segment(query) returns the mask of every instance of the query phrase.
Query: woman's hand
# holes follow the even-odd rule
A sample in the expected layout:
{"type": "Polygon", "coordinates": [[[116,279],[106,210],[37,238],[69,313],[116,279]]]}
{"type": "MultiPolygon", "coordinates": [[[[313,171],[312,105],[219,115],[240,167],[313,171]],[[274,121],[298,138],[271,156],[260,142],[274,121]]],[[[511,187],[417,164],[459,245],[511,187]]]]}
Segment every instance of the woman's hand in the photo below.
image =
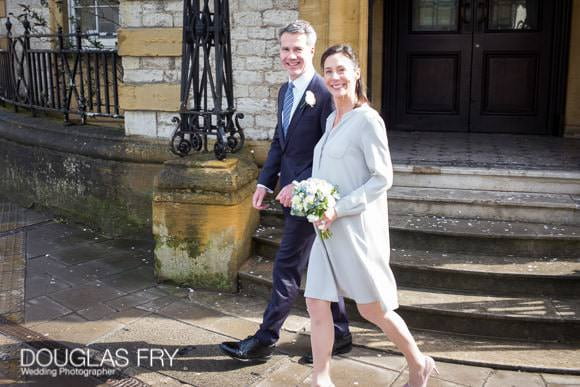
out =
{"type": "Polygon", "coordinates": [[[332,223],[336,220],[337,216],[337,214],[334,208],[330,208],[332,209],[327,210],[322,219],[318,221],[314,222],[314,224],[318,229],[323,231],[329,229],[332,223]]]}

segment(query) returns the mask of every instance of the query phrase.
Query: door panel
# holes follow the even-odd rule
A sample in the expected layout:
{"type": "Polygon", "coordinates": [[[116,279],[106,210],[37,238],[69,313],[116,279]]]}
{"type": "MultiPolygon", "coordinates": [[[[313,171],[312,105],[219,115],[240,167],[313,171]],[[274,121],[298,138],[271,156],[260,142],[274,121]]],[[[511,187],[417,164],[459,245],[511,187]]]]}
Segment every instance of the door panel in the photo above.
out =
{"type": "Polygon", "coordinates": [[[407,111],[413,113],[448,113],[459,114],[459,109],[458,104],[459,71],[460,53],[450,53],[448,54],[438,53],[429,55],[423,54],[416,55],[412,54],[408,55],[409,60],[408,71],[409,76],[408,83],[407,111]]]}
{"type": "Polygon", "coordinates": [[[482,93],[483,93],[481,114],[537,114],[536,95],[537,95],[538,55],[534,53],[517,55],[501,53],[487,53],[483,59],[483,70],[482,79],[484,83],[482,93]]]}
{"type": "Polygon", "coordinates": [[[398,29],[398,56],[396,70],[392,125],[394,129],[409,130],[493,132],[547,134],[552,33],[550,27],[554,17],[554,2],[534,0],[412,0],[397,1],[398,29]]]}
{"type": "Polygon", "coordinates": [[[551,32],[548,27],[553,17],[553,2],[541,2],[533,0],[490,0],[479,2],[479,6],[475,9],[476,24],[474,28],[474,38],[470,119],[469,129],[473,132],[519,133],[542,134],[549,133],[547,125],[551,52],[551,32]]]}
{"type": "Polygon", "coordinates": [[[397,1],[399,20],[399,57],[398,55],[395,100],[395,118],[392,122],[395,129],[408,130],[436,130],[459,131],[464,130],[468,122],[470,84],[469,80],[470,72],[472,32],[470,26],[461,22],[460,0],[414,0],[406,2],[397,1]]]}

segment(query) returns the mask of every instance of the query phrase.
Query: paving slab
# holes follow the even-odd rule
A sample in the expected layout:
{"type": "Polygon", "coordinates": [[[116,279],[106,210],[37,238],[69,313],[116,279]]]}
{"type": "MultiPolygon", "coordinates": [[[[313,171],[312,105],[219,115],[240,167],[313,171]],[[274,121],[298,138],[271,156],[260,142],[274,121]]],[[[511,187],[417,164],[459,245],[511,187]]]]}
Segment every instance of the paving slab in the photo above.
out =
{"type": "Polygon", "coordinates": [[[541,376],[548,386],[556,386],[554,385],[563,386],[580,386],[580,376],[569,375],[549,374],[543,373],[541,376]]]}
{"type": "MultiPolygon", "coordinates": [[[[356,386],[388,386],[395,382],[399,376],[399,372],[394,371],[372,366],[354,361],[350,359],[340,357],[331,361],[331,377],[334,383],[337,387],[356,386]]],[[[310,375],[299,385],[308,386],[311,384],[311,376],[310,375]]]]}
{"type": "Polygon", "coordinates": [[[281,361],[278,368],[270,370],[270,374],[256,385],[256,387],[267,387],[290,386],[295,386],[300,384],[308,378],[312,370],[311,367],[299,364],[288,359],[281,361]]]}
{"type": "Polygon", "coordinates": [[[76,287],[59,291],[50,295],[49,297],[72,310],[78,310],[85,309],[102,302],[125,295],[126,293],[104,284],[97,284],[80,287],[76,287]]]}
{"type": "MultiPolygon", "coordinates": [[[[64,246],[49,253],[55,260],[66,265],[76,265],[85,262],[112,256],[104,249],[98,249],[99,244],[92,241],[84,241],[72,245],[64,246]]],[[[124,252],[118,252],[117,255],[120,259],[123,256],[124,252]]]]}
{"type": "Polygon", "coordinates": [[[125,310],[136,306],[145,304],[159,298],[166,297],[167,293],[163,291],[156,287],[152,287],[144,289],[104,302],[109,306],[118,311],[125,310]]]}
{"type": "Polygon", "coordinates": [[[131,366],[137,365],[137,349],[142,348],[161,348],[173,353],[177,350],[187,345],[194,345],[184,356],[177,357],[171,366],[167,363],[163,366],[158,362],[145,368],[157,371],[163,374],[186,383],[198,386],[248,386],[256,383],[263,379],[269,369],[285,359],[285,355],[276,355],[267,363],[251,365],[238,362],[222,355],[218,347],[219,343],[229,339],[229,337],[190,325],[180,321],[160,318],[159,314],[141,319],[131,324],[124,330],[120,330],[98,340],[94,345],[99,348],[127,348],[131,366]]]}
{"type": "MultiPolygon", "coordinates": [[[[234,294],[199,290],[189,292],[188,299],[200,305],[219,310],[225,313],[246,319],[261,324],[264,313],[268,304],[267,300],[262,297],[250,295],[245,293],[234,294]]],[[[283,325],[283,329],[292,332],[296,332],[308,329],[309,325],[309,317],[306,311],[294,308],[286,320],[283,325]]]]}
{"type": "Polygon", "coordinates": [[[87,308],[78,310],[75,312],[87,320],[92,321],[96,321],[101,320],[107,318],[113,314],[117,312],[116,310],[107,305],[103,303],[97,303],[87,308]]]}
{"type": "Polygon", "coordinates": [[[51,321],[32,326],[34,331],[44,336],[49,339],[57,341],[69,347],[79,347],[91,343],[101,337],[122,328],[124,325],[116,321],[88,321],[80,316],[75,314],[70,314],[51,321]]]}
{"type": "Polygon", "coordinates": [[[75,244],[90,241],[102,241],[106,238],[85,227],[80,227],[73,225],[52,222],[27,230],[27,257],[30,258],[39,256],[43,256],[75,244]]]}
{"type": "Polygon", "coordinates": [[[129,254],[118,253],[113,256],[108,256],[106,252],[98,254],[101,256],[107,256],[107,258],[91,260],[74,266],[74,270],[87,278],[99,279],[131,270],[141,266],[145,263],[140,257],[129,254]]]}
{"type": "Polygon", "coordinates": [[[43,295],[27,301],[25,307],[25,324],[29,327],[55,319],[73,312],[73,310],[68,308],[47,296],[43,295]]]}
{"type": "MultiPolygon", "coordinates": [[[[448,381],[443,379],[438,376],[431,376],[428,382],[428,387],[458,387],[471,386],[471,385],[460,383],[456,383],[448,381]]],[[[409,379],[409,375],[407,370],[403,371],[391,386],[392,387],[400,387],[405,386],[409,379]]],[[[472,385],[475,386],[484,386],[480,383],[472,385]]]]}
{"type": "Polygon", "coordinates": [[[30,272],[26,277],[27,284],[26,285],[25,299],[27,300],[44,295],[48,295],[65,289],[69,289],[73,286],[64,280],[58,279],[51,275],[46,273],[40,274],[35,274],[30,272]]]}
{"type": "Polygon", "coordinates": [[[486,381],[484,387],[516,387],[520,386],[533,387],[539,387],[544,386],[544,382],[540,375],[520,372],[515,372],[498,370],[493,372],[486,381]]]}
{"type": "Polygon", "coordinates": [[[0,233],[3,232],[13,230],[49,221],[52,218],[44,214],[32,210],[26,209],[12,203],[4,201],[0,201],[0,233]]]}
{"type": "Polygon", "coordinates": [[[148,288],[155,284],[155,279],[152,265],[143,265],[135,269],[118,274],[102,278],[102,282],[123,292],[128,293],[143,289],[148,288]]]}
{"type": "Polygon", "coordinates": [[[140,254],[145,253],[145,255],[149,254],[152,256],[155,246],[155,241],[152,239],[142,239],[138,240],[130,239],[118,238],[120,239],[114,239],[102,240],[100,243],[104,246],[112,248],[120,249],[124,251],[132,251],[140,253],[140,254]]]}

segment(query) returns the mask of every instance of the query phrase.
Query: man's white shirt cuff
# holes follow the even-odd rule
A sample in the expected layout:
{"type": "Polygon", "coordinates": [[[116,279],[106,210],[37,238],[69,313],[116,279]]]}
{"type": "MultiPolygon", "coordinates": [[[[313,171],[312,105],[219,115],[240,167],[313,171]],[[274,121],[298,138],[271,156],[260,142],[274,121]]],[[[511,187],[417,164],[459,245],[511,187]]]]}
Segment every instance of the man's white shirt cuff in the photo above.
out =
{"type": "Polygon", "coordinates": [[[273,192],[273,190],[261,184],[257,184],[257,187],[261,187],[267,190],[268,193],[272,194],[273,192]]]}

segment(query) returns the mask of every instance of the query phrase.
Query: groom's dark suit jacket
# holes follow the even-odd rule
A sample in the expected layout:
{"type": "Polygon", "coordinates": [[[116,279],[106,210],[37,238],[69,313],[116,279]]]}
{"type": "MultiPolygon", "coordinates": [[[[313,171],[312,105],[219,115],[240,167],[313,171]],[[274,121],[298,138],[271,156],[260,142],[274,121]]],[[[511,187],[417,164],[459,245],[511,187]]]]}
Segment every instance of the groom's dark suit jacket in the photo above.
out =
{"type": "Polygon", "coordinates": [[[295,180],[300,181],[311,177],[314,147],[323,134],[327,117],[333,111],[332,98],[324,83],[323,78],[315,74],[302,97],[292,118],[287,131],[288,135],[284,136],[282,126],[282,108],[288,83],[284,84],[280,89],[278,97],[278,109],[276,131],[266,160],[257,182],[271,189],[275,188],[279,173],[279,179],[280,187],[283,187],[295,180]],[[306,103],[305,98],[308,90],[314,94],[316,100],[313,107],[306,103]]]}

